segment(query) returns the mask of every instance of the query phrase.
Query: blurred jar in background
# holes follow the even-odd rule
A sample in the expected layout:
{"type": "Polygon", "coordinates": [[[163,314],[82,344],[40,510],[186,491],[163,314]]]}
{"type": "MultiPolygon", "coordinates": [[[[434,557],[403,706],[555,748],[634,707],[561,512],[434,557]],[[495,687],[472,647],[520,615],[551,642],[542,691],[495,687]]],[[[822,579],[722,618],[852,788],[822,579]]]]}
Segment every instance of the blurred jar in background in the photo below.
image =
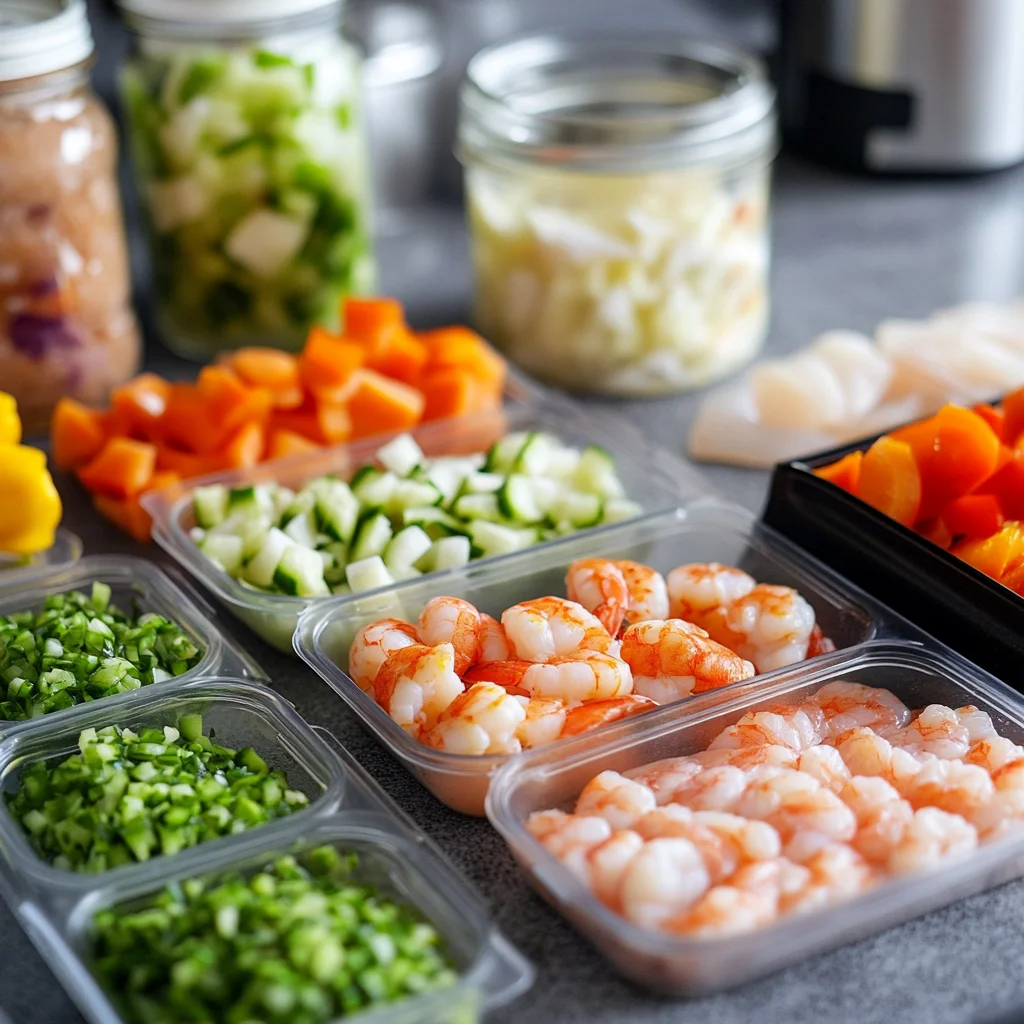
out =
{"type": "Polygon", "coordinates": [[[768,313],[768,211],[770,164],[776,150],[774,95],[757,60],[726,46],[653,38],[578,39],[538,35],[485,50],[471,61],[462,95],[459,149],[464,166],[474,268],[476,327],[520,366],[543,380],[575,390],[634,396],[670,393],[706,385],[752,359],[764,342],[768,313]]]}
{"type": "Polygon", "coordinates": [[[164,341],[182,355],[202,359],[224,348],[261,344],[297,350],[312,323],[336,324],[342,297],[372,289],[374,274],[369,225],[369,190],[357,51],[342,35],[343,0],[120,0],[136,42],[123,80],[137,176],[152,245],[156,321],[164,341]]]}
{"type": "Polygon", "coordinates": [[[0,387],[15,396],[27,434],[46,430],[52,408],[63,394],[96,404],[104,401],[109,390],[136,372],[140,354],[139,336],[130,303],[130,286],[122,216],[115,174],[117,144],[111,117],[90,90],[88,72],[93,45],[83,1],[77,0],[38,0],[34,3],[0,0],[0,387]]]}

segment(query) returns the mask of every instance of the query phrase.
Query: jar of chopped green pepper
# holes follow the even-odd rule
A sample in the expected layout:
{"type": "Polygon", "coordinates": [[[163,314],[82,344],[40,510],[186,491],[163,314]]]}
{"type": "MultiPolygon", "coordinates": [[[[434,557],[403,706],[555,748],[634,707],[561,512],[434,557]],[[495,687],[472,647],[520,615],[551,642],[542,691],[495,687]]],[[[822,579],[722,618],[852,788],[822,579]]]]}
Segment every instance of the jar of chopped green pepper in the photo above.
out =
{"type": "Polygon", "coordinates": [[[374,273],[368,222],[368,168],[359,100],[359,57],[342,32],[343,0],[130,0],[120,2],[134,37],[134,48],[123,81],[138,182],[151,240],[156,323],[166,343],[181,354],[198,358],[245,344],[298,349],[312,323],[336,323],[341,298],[372,289],[374,273]]]}

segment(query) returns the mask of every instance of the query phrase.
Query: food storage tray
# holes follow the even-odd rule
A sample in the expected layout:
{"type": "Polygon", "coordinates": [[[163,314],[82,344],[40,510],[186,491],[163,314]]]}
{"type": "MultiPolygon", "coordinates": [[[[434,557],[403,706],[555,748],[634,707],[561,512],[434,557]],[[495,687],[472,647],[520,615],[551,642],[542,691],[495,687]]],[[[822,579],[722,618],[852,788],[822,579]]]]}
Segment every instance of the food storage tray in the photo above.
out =
{"type": "MultiPolygon", "coordinates": [[[[93,913],[102,906],[133,901],[187,877],[214,875],[256,867],[282,854],[325,844],[360,851],[368,880],[417,909],[439,930],[461,976],[454,987],[344,1019],[377,1024],[468,1024],[487,1009],[515,998],[532,984],[533,968],[496,930],[483,903],[438,851],[327,732],[307,726],[274,701],[275,710],[264,719],[292,720],[281,734],[281,749],[299,765],[326,772],[325,751],[334,759],[324,796],[311,808],[282,821],[166,858],[82,878],[81,884],[56,887],[24,869],[23,863],[4,854],[0,861],[0,890],[32,941],[91,1024],[120,1024],[119,1011],[89,972],[88,932],[93,913]]],[[[188,685],[188,701],[222,701],[227,690],[249,694],[243,702],[254,708],[260,688],[218,676],[188,685]]],[[[139,711],[107,706],[106,725],[139,711]]],[[[4,744],[19,743],[24,750],[37,738],[19,737],[4,744]]],[[[245,730],[246,722],[239,716],[231,727],[245,730]]]]}
{"type": "MultiPolygon", "coordinates": [[[[310,799],[310,806],[259,827],[272,830],[312,814],[318,807],[334,808],[343,796],[344,780],[339,761],[331,749],[286,702],[266,687],[217,675],[170,687],[148,686],[128,694],[129,699],[112,708],[107,700],[86,704],[85,713],[71,720],[55,715],[45,716],[34,730],[23,730],[0,742],[0,855],[10,872],[20,875],[25,883],[47,899],[74,899],[114,873],[119,878],[140,875],[158,881],[166,872],[170,858],[155,856],[146,863],[123,865],[100,874],[69,871],[51,866],[37,855],[18,821],[9,812],[6,798],[18,791],[23,770],[42,760],[55,766],[78,751],[78,738],[81,730],[116,725],[133,729],[175,727],[184,715],[201,714],[204,733],[215,736],[217,743],[237,750],[251,746],[272,770],[285,771],[289,788],[302,791],[310,799]]],[[[225,836],[176,854],[173,863],[186,865],[205,856],[210,846],[237,842],[239,836],[225,836]]]]}
{"type": "MultiPolygon", "coordinates": [[[[548,431],[572,446],[600,445],[612,454],[626,493],[650,512],[673,508],[684,498],[700,490],[696,474],[683,463],[649,445],[634,427],[613,417],[594,416],[561,399],[551,398],[503,410],[431,423],[410,432],[427,456],[460,455],[486,451],[497,438],[511,431],[548,431]]],[[[279,650],[291,652],[293,634],[301,612],[325,599],[266,594],[236,581],[206,559],[188,535],[195,522],[190,492],[197,485],[219,483],[232,487],[274,481],[295,488],[320,475],[333,474],[348,480],[357,468],[373,461],[374,454],[390,439],[386,434],[354,443],[189,482],[191,490],[183,495],[168,492],[147,496],[144,503],[153,516],[153,538],[243,622],[279,650]]],[[[494,562],[522,557],[517,553],[488,560],[494,562]]],[[[441,586],[440,574],[429,574],[426,578],[441,586]]],[[[544,549],[556,541],[530,548],[527,554],[544,549]]]]}
{"type": "Polygon", "coordinates": [[[487,802],[488,816],[533,884],[623,975],[642,985],[673,995],[700,996],[739,984],[840,945],[846,944],[1024,874],[1024,832],[979,848],[970,857],[938,869],[887,881],[853,900],[782,920],[769,928],[741,935],[703,939],[675,937],[640,929],[606,908],[554,857],[524,829],[530,812],[555,807],[569,809],[586,782],[603,770],[623,771],[669,757],[686,755],[705,748],[713,737],[749,710],[773,704],[797,702],[831,681],[845,679],[891,690],[913,709],[934,701],[955,707],[971,703],[990,713],[998,731],[1019,743],[1024,742],[1024,701],[1014,691],[954,653],[899,641],[874,642],[778,673],[760,686],[740,683],[724,703],[716,694],[701,695],[690,702],[612,725],[590,743],[577,739],[526,753],[511,761],[494,776],[487,802]]]}
{"type": "Polygon", "coordinates": [[[929,633],[1016,688],[1024,690],[1019,667],[1024,653],[1024,601],[1016,593],[839,487],[815,475],[814,471],[856,450],[866,450],[876,438],[871,438],[775,467],[763,516],[764,522],[871,593],[929,633]]]}
{"type": "MultiPolygon", "coordinates": [[[[105,555],[87,557],[70,566],[39,572],[9,587],[0,585],[0,617],[41,607],[46,597],[74,590],[89,592],[93,583],[98,581],[111,586],[111,601],[127,613],[136,601],[142,611],[156,612],[179,625],[206,654],[188,673],[150,686],[163,689],[218,672],[261,680],[266,678],[262,669],[244,650],[214,627],[215,614],[201,597],[190,595],[184,588],[195,594],[185,581],[177,583],[149,561],[129,556],[105,555]]],[[[33,730],[41,724],[72,722],[100,703],[116,707],[139,691],[131,691],[24,721],[0,721],[0,739],[25,730],[33,730]]]]}
{"type": "Polygon", "coordinates": [[[49,572],[61,567],[66,567],[78,561],[82,557],[83,547],[81,539],[76,535],[62,528],[56,531],[53,545],[44,551],[26,558],[0,553],[0,587],[7,587],[23,581],[41,573],[49,572]]]}
{"type": "MultiPolygon", "coordinates": [[[[575,558],[596,557],[637,560],[664,573],[687,562],[718,561],[744,569],[759,581],[794,586],[814,606],[818,623],[839,648],[853,648],[873,638],[900,635],[918,637],[918,632],[761,524],[745,509],[705,498],[682,508],[568,538],[503,559],[471,564],[438,577],[406,582],[385,590],[321,601],[303,614],[295,640],[298,652],[358,715],[366,727],[440,800],[462,813],[481,815],[490,778],[506,757],[457,755],[428,748],[399,727],[347,674],[349,648],[357,630],[379,618],[392,617],[414,622],[431,597],[442,594],[463,598],[496,618],[511,604],[549,594],[564,595],[566,569],[575,558]]],[[[755,687],[770,686],[775,672],[756,677],[755,687]]],[[[689,700],[673,706],[672,715],[689,706],[689,700]]],[[[731,693],[730,687],[716,691],[722,700],[731,693]]],[[[664,716],[662,708],[640,717],[664,716]]]]}

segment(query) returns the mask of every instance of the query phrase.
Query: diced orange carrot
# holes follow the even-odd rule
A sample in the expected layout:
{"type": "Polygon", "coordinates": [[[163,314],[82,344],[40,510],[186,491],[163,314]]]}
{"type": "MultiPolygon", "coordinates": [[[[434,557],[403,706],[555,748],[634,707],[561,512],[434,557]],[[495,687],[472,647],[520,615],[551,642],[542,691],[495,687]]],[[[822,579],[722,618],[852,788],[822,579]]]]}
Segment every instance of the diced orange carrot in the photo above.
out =
{"type": "Polygon", "coordinates": [[[952,546],[953,536],[941,517],[918,523],[917,529],[918,533],[927,540],[946,550],[952,546]]]}
{"type": "Polygon", "coordinates": [[[357,371],[355,387],[347,405],[352,422],[354,439],[380,433],[410,429],[420,421],[425,403],[424,396],[417,390],[398,381],[392,380],[372,370],[365,369],[357,371]]]}
{"type": "Polygon", "coordinates": [[[403,327],[381,335],[377,342],[367,347],[367,366],[387,376],[408,384],[416,384],[420,377],[426,364],[428,355],[426,347],[409,331],[403,327]]]}
{"type": "Polygon", "coordinates": [[[375,345],[381,336],[405,327],[404,311],[401,304],[395,299],[379,297],[348,297],[343,303],[341,312],[344,336],[363,345],[375,345]]]}
{"type": "Polygon", "coordinates": [[[353,433],[353,426],[352,419],[347,403],[333,403],[320,401],[317,407],[317,419],[321,432],[327,443],[332,445],[343,443],[351,438],[353,433]]]}
{"type": "Polygon", "coordinates": [[[366,353],[360,345],[332,334],[321,327],[314,327],[310,332],[302,352],[299,357],[299,371],[303,385],[317,396],[336,401],[343,400],[351,386],[353,375],[364,363],[366,353]]]}
{"type": "Polygon", "coordinates": [[[264,457],[269,460],[281,459],[311,451],[318,450],[320,446],[298,433],[282,428],[271,430],[264,457]]]}
{"type": "Polygon", "coordinates": [[[193,453],[185,452],[165,444],[160,444],[157,450],[157,469],[161,472],[172,472],[176,474],[182,479],[188,479],[217,472],[224,468],[223,458],[215,454],[198,455],[193,453]]]}
{"type": "Polygon", "coordinates": [[[258,347],[239,348],[224,359],[248,386],[260,387],[269,391],[274,408],[292,409],[301,405],[304,397],[299,371],[299,364],[296,356],[275,349],[258,347]]]}
{"type": "Polygon", "coordinates": [[[69,397],[63,397],[57,402],[51,423],[52,454],[55,464],[62,469],[71,469],[93,460],[107,441],[107,415],[100,410],[92,409],[69,397]]]}
{"type": "Polygon", "coordinates": [[[147,487],[156,467],[157,450],[155,445],[128,438],[111,438],[96,457],[78,470],[79,479],[91,491],[106,494],[116,498],[133,498],[147,487]]]}
{"type": "Polygon", "coordinates": [[[210,419],[216,429],[226,434],[234,433],[239,427],[252,422],[263,423],[269,414],[273,402],[270,393],[266,388],[249,386],[228,366],[213,365],[204,367],[199,373],[196,384],[199,393],[206,402],[210,419]]]}
{"type": "Polygon", "coordinates": [[[1000,440],[1005,440],[1004,436],[1005,428],[1005,414],[1003,410],[986,403],[982,403],[973,407],[974,412],[988,423],[992,430],[1000,440]]]}
{"type": "Polygon", "coordinates": [[[165,412],[161,420],[161,440],[176,450],[197,454],[211,454],[223,445],[226,434],[223,425],[214,423],[206,400],[196,386],[187,384],[173,384],[169,392],[165,412]]]}
{"type": "Polygon", "coordinates": [[[992,494],[975,494],[964,496],[952,502],[943,510],[941,518],[952,535],[973,538],[985,538],[997,533],[1003,526],[1004,518],[998,499],[992,494]]]}
{"type": "Polygon", "coordinates": [[[219,455],[223,462],[225,468],[248,468],[258,464],[265,448],[265,434],[263,425],[259,422],[251,421],[239,428],[226,444],[219,455]]]}
{"type": "Polygon", "coordinates": [[[945,405],[934,417],[895,431],[890,435],[893,440],[907,443],[911,447],[920,472],[922,492],[920,518],[931,518],[950,502],[970,492],[983,483],[992,473],[998,461],[1000,448],[999,440],[986,421],[971,410],[953,405],[945,405]]]}
{"type": "Polygon", "coordinates": [[[318,446],[327,443],[321,429],[317,412],[317,403],[312,397],[308,397],[301,406],[292,410],[274,410],[270,418],[268,428],[271,432],[283,429],[302,436],[318,446]]]}
{"type": "Polygon", "coordinates": [[[479,380],[462,369],[451,368],[433,372],[420,384],[425,400],[423,420],[426,421],[470,414],[480,410],[485,406],[486,390],[479,380]]]}
{"type": "Polygon", "coordinates": [[[859,482],[862,461],[865,454],[861,451],[855,451],[850,453],[833,463],[815,470],[815,475],[830,482],[851,494],[856,494],[859,482]]]}
{"type": "Polygon", "coordinates": [[[880,511],[904,525],[912,526],[918,517],[921,501],[921,480],[914,454],[908,444],[883,436],[872,445],[862,460],[858,492],[860,498],[880,511]]]}
{"type": "Polygon", "coordinates": [[[111,433],[144,441],[159,440],[161,419],[165,411],[171,383],[157,374],[144,373],[112,391],[110,405],[111,433]]]}
{"type": "Polygon", "coordinates": [[[1002,437],[1003,441],[1012,447],[1024,431],[1024,387],[1012,392],[1003,398],[1001,405],[1004,416],[1004,425],[1002,437]]]}
{"type": "Polygon", "coordinates": [[[985,574],[996,580],[1001,580],[1005,575],[1009,566],[1013,563],[1024,558],[1024,530],[1019,522],[1009,522],[996,534],[987,538],[976,540],[970,539],[962,541],[953,547],[952,553],[985,574]]]}

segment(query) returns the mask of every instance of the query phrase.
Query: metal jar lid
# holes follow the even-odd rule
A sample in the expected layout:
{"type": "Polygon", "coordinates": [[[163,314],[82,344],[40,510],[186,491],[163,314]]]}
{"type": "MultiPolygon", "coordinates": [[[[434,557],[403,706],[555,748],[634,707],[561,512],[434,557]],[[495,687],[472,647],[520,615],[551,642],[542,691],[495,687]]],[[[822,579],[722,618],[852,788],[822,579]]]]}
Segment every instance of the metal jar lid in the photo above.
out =
{"type": "Polygon", "coordinates": [[[485,49],[471,60],[461,94],[459,149],[463,159],[479,156],[599,172],[630,173],[692,165],[740,163],[775,148],[775,94],[759,61],[737,49],[721,44],[662,37],[586,38],[544,35],[527,37],[485,49]]]}
{"type": "Polygon", "coordinates": [[[207,38],[213,35],[228,37],[240,37],[267,35],[315,26],[324,23],[339,20],[346,0],[222,0],[116,0],[129,24],[139,31],[163,31],[186,38],[207,38]]]}
{"type": "Polygon", "coordinates": [[[84,0],[0,0],[0,83],[36,77],[67,69],[81,63],[91,57],[94,47],[84,0]]]}

